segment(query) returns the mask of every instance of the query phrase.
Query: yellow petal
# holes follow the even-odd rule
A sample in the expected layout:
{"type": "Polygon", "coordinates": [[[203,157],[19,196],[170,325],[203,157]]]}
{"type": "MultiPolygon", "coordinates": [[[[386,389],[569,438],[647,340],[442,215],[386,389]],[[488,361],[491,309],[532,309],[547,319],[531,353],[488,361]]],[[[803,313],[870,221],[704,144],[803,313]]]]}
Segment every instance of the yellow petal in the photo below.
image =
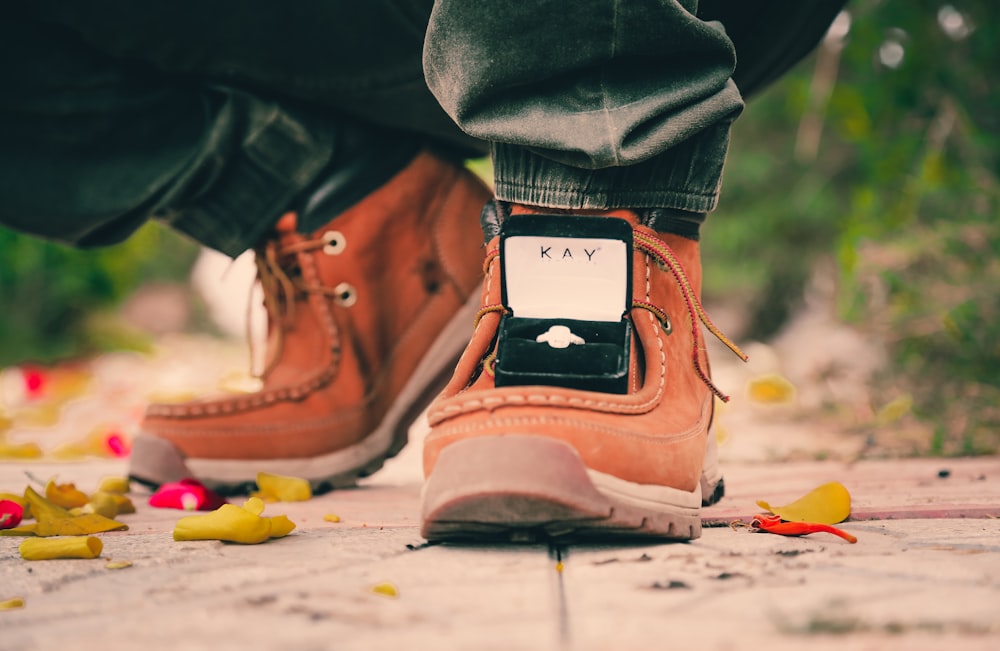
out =
{"type": "Polygon", "coordinates": [[[115,501],[117,512],[117,514],[129,514],[136,513],[136,509],[131,499],[126,495],[118,493],[106,493],[115,501]]]}
{"type": "Polygon", "coordinates": [[[103,544],[99,538],[87,536],[89,537],[73,537],[46,539],[30,538],[22,542],[19,548],[20,555],[26,560],[44,560],[66,558],[76,558],[91,559],[99,556],[103,548],[103,544]]]}
{"type": "Polygon", "coordinates": [[[136,512],[134,505],[128,497],[122,494],[102,491],[98,491],[91,495],[90,500],[87,504],[80,508],[78,513],[76,508],[70,511],[75,515],[89,513],[96,513],[109,518],[113,518],[121,514],[130,514],[136,512]]]}
{"type": "Polygon", "coordinates": [[[103,492],[126,495],[130,490],[130,481],[127,477],[115,476],[110,476],[102,479],[97,490],[103,492]]]}
{"type": "Polygon", "coordinates": [[[227,504],[214,511],[204,515],[195,515],[182,518],[177,522],[173,534],[174,539],[178,541],[197,540],[217,540],[247,544],[256,544],[268,539],[271,532],[271,520],[254,514],[243,508],[231,504],[227,504]]]}
{"type": "Polygon", "coordinates": [[[296,527],[296,525],[284,515],[277,515],[269,518],[271,522],[271,530],[270,537],[273,538],[284,537],[293,531],[296,527]]]}
{"type": "Polygon", "coordinates": [[[371,592],[393,598],[398,598],[399,592],[396,586],[391,583],[385,582],[374,585],[371,589],[371,592]]]}
{"type": "Polygon", "coordinates": [[[66,517],[68,518],[42,519],[37,522],[34,533],[39,537],[62,536],[77,536],[128,529],[128,525],[95,513],[66,517]]]}
{"type": "Polygon", "coordinates": [[[875,417],[876,423],[880,425],[885,425],[899,420],[911,411],[913,404],[912,396],[908,395],[904,395],[894,399],[879,409],[875,417]]]}
{"type": "Polygon", "coordinates": [[[109,561],[105,566],[106,569],[116,570],[119,569],[124,569],[132,566],[134,564],[130,561],[109,561]]]}
{"type": "Polygon", "coordinates": [[[25,603],[22,598],[14,598],[0,601],[0,611],[7,610],[19,609],[24,607],[25,603]]]}
{"type": "Polygon", "coordinates": [[[37,527],[37,523],[31,523],[27,524],[23,524],[17,527],[0,530],[0,536],[34,536],[37,527]]]}
{"type": "Polygon", "coordinates": [[[322,520],[333,523],[337,523],[341,522],[340,516],[335,514],[325,514],[322,520]]]}
{"type": "Polygon", "coordinates": [[[243,504],[242,508],[248,512],[254,515],[260,516],[263,512],[265,508],[265,505],[262,499],[258,497],[250,497],[243,504]]]}
{"type": "Polygon", "coordinates": [[[791,402],[795,397],[795,386],[782,376],[775,374],[769,374],[751,380],[748,385],[748,394],[750,399],[756,402],[770,404],[781,404],[791,402]]]}
{"type": "Polygon", "coordinates": [[[257,483],[261,496],[283,502],[306,501],[312,497],[311,486],[307,480],[299,478],[276,475],[259,471],[257,475],[257,483]]]}
{"type": "Polygon", "coordinates": [[[785,506],[774,507],[762,500],[757,501],[758,505],[787,521],[826,524],[834,524],[844,521],[851,513],[851,498],[847,489],[838,482],[830,482],[819,487],[795,501],[785,506]]]}
{"type": "Polygon", "coordinates": [[[91,496],[90,501],[81,508],[85,514],[94,513],[101,515],[108,518],[115,518],[118,514],[118,505],[116,500],[108,493],[103,493],[99,491],[91,496]]]}
{"type": "Polygon", "coordinates": [[[28,443],[18,444],[5,442],[0,439],[0,459],[35,459],[43,457],[43,452],[37,444],[33,443],[28,443]]]}
{"type": "Polygon", "coordinates": [[[68,510],[46,499],[29,486],[25,490],[24,497],[31,507],[31,511],[37,521],[49,519],[67,518],[72,516],[68,510]]]}

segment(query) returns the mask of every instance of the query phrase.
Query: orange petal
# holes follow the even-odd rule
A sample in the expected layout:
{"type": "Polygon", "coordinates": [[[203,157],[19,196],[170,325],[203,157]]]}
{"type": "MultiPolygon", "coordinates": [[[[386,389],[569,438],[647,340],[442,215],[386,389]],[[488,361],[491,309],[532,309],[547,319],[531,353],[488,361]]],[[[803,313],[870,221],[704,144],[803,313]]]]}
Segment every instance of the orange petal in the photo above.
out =
{"type": "Polygon", "coordinates": [[[55,480],[50,480],[47,485],[45,491],[45,497],[54,504],[67,509],[77,507],[81,507],[88,503],[89,499],[87,495],[77,489],[73,483],[56,484],[55,480]]]}

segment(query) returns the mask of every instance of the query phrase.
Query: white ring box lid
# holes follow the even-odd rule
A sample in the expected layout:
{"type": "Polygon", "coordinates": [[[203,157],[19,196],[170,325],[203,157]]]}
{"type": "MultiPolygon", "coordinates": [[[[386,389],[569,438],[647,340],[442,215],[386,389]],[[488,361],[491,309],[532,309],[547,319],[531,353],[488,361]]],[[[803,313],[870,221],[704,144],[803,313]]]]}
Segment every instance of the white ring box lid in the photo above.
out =
{"type": "Polygon", "coordinates": [[[628,306],[629,251],[625,241],[618,239],[537,235],[513,235],[506,238],[503,255],[506,304],[516,318],[568,319],[615,322],[620,321],[628,306]]]}

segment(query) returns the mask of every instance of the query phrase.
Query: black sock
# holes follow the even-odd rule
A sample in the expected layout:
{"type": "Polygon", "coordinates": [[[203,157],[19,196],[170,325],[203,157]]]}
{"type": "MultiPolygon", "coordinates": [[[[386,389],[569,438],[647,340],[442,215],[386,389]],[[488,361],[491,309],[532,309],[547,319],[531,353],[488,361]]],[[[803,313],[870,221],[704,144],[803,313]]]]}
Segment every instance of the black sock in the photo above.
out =
{"type": "Polygon", "coordinates": [[[706,214],[667,208],[658,208],[638,211],[643,225],[658,231],[677,235],[695,241],[700,240],[700,227],[706,219],[706,214]]]}
{"type": "Polygon", "coordinates": [[[421,149],[420,140],[377,128],[351,125],[342,130],[335,145],[331,160],[313,183],[302,192],[299,204],[296,208],[298,213],[297,231],[307,233],[316,230],[384,184],[410,163],[421,149]]]}

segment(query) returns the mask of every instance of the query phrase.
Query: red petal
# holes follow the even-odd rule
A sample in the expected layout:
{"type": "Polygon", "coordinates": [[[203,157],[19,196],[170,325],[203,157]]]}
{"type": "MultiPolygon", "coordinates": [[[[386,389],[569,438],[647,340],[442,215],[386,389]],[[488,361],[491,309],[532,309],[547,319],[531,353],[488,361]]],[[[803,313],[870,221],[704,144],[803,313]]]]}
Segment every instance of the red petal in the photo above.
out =
{"type": "Polygon", "coordinates": [[[43,392],[46,378],[44,372],[40,369],[32,367],[22,367],[22,376],[26,393],[29,398],[34,399],[41,397],[43,392]]]}
{"type": "Polygon", "coordinates": [[[110,432],[105,439],[105,446],[112,456],[119,458],[129,457],[131,449],[129,442],[119,432],[110,432]]]}
{"type": "Polygon", "coordinates": [[[19,525],[23,516],[23,509],[20,504],[9,500],[0,500],[0,529],[7,529],[15,527],[19,525]]]}
{"type": "Polygon", "coordinates": [[[149,499],[149,505],[160,508],[171,508],[187,510],[213,511],[228,502],[217,493],[207,488],[196,479],[186,478],[176,482],[163,484],[149,499]]]}

